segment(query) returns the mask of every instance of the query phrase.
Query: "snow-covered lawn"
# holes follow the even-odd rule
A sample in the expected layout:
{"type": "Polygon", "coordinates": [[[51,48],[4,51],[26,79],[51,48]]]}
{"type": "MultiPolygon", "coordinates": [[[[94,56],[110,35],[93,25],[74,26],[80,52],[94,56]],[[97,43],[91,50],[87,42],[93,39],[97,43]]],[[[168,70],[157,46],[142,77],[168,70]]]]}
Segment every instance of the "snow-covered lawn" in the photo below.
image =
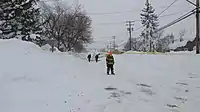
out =
{"type": "Polygon", "coordinates": [[[107,76],[104,59],[98,63],[93,62],[89,63],[83,58],[87,56],[82,54],[81,58],[68,53],[53,53],[41,50],[40,48],[31,43],[23,42],[16,40],[0,40],[0,103],[0,112],[200,112],[200,56],[194,55],[169,55],[171,54],[163,55],[131,54],[115,55],[115,76],[107,76]]]}

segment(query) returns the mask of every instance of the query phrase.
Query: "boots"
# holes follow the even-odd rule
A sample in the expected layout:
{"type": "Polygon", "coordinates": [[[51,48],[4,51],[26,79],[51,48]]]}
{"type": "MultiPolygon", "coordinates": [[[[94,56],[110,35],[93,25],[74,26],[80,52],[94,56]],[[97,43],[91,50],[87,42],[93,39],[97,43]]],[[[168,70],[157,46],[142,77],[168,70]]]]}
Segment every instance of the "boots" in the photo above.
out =
{"type": "Polygon", "coordinates": [[[109,75],[110,70],[111,72],[112,73],[110,74],[115,75],[113,65],[107,65],[107,75],[109,75]]]}

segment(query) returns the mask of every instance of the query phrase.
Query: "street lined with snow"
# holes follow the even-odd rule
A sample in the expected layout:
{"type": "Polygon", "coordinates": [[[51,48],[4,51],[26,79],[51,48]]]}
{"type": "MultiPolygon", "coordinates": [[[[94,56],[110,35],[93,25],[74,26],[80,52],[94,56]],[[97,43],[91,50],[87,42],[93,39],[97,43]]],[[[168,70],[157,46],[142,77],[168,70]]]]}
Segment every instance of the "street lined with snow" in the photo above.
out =
{"type": "Polygon", "coordinates": [[[53,53],[41,49],[32,43],[23,42],[19,40],[0,40],[0,63],[0,112],[200,112],[200,94],[200,56],[196,55],[166,54],[165,55],[131,54],[114,55],[115,61],[115,66],[114,68],[116,75],[107,76],[106,73],[105,60],[103,57],[99,63],[93,62],[89,63],[86,59],[87,54],[81,56],[81,58],[68,53],[61,53],[57,52],[53,53]]]}

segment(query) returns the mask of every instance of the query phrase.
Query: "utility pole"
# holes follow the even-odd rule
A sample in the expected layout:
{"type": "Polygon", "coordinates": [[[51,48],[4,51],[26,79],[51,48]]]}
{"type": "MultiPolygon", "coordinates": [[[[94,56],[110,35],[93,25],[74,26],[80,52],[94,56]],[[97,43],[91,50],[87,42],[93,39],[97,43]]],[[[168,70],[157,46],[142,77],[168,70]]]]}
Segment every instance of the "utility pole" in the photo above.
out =
{"type": "Polygon", "coordinates": [[[129,42],[130,46],[129,44],[129,50],[132,50],[132,45],[131,41],[133,28],[132,26],[134,25],[134,21],[126,21],[128,28],[127,29],[129,33],[129,37],[130,35],[129,40],[130,44],[129,42]]]}
{"type": "Polygon", "coordinates": [[[115,43],[117,42],[115,42],[116,38],[117,37],[113,36],[113,48],[115,51],[116,45],[115,43]]]}
{"type": "Polygon", "coordinates": [[[109,46],[108,44],[109,48],[109,51],[111,51],[112,44],[110,40],[109,42],[109,46]]]}
{"type": "Polygon", "coordinates": [[[196,54],[200,54],[199,48],[200,46],[199,47],[200,42],[199,44],[200,38],[200,27],[199,24],[200,26],[199,22],[200,24],[199,17],[200,10],[198,9],[200,8],[199,5],[200,7],[199,0],[196,0],[196,4],[190,1],[191,0],[185,0],[196,7],[196,38],[195,36],[196,44],[196,54]]]}
{"type": "Polygon", "coordinates": [[[200,41],[199,36],[200,33],[199,24],[200,26],[199,21],[199,0],[196,0],[196,54],[199,54],[200,53],[199,50],[199,39],[200,41]]]}
{"type": "Polygon", "coordinates": [[[112,44],[110,40],[110,51],[112,51],[112,44]]]}
{"type": "Polygon", "coordinates": [[[105,51],[109,51],[109,45],[106,46],[107,50],[105,51]]]}

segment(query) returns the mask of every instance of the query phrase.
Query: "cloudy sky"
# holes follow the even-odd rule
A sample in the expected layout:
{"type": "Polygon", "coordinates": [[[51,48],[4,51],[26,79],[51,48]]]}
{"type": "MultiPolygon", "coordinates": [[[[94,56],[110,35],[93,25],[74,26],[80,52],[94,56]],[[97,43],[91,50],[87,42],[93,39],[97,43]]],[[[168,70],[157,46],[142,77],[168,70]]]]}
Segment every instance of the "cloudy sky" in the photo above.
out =
{"type": "MultiPolygon", "coordinates": [[[[109,40],[112,40],[112,36],[116,36],[116,40],[118,44],[119,44],[125,41],[129,38],[128,33],[126,29],[126,25],[125,21],[130,20],[140,20],[140,13],[145,4],[146,0],[62,0],[64,4],[68,4],[68,5],[77,3],[82,4],[87,13],[92,19],[93,36],[95,39],[95,43],[92,44],[91,47],[105,47],[108,43],[109,40]]],[[[169,9],[162,14],[163,17],[159,18],[160,26],[160,27],[174,20],[193,9],[194,7],[185,0],[177,0],[177,2],[172,5],[169,9]]],[[[186,29],[187,31],[185,38],[194,38],[195,34],[195,15],[194,15],[176,24],[173,26],[166,29],[165,28],[165,33],[173,33],[177,36],[180,31],[181,30],[186,29]]],[[[150,2],[155,9],[157,14],[158,14],[168,7],[174,0],[150,0],[150,2]]],[[[134,30],[142,26],[140,21],[136,21],[134,26],[134,30]]],[[[137,38],[140,33],[142,29],[133,32],[133,38],[137,38]]],[[[193,1],[195,4],[195,0],[190,0],[193,1]]]]}

